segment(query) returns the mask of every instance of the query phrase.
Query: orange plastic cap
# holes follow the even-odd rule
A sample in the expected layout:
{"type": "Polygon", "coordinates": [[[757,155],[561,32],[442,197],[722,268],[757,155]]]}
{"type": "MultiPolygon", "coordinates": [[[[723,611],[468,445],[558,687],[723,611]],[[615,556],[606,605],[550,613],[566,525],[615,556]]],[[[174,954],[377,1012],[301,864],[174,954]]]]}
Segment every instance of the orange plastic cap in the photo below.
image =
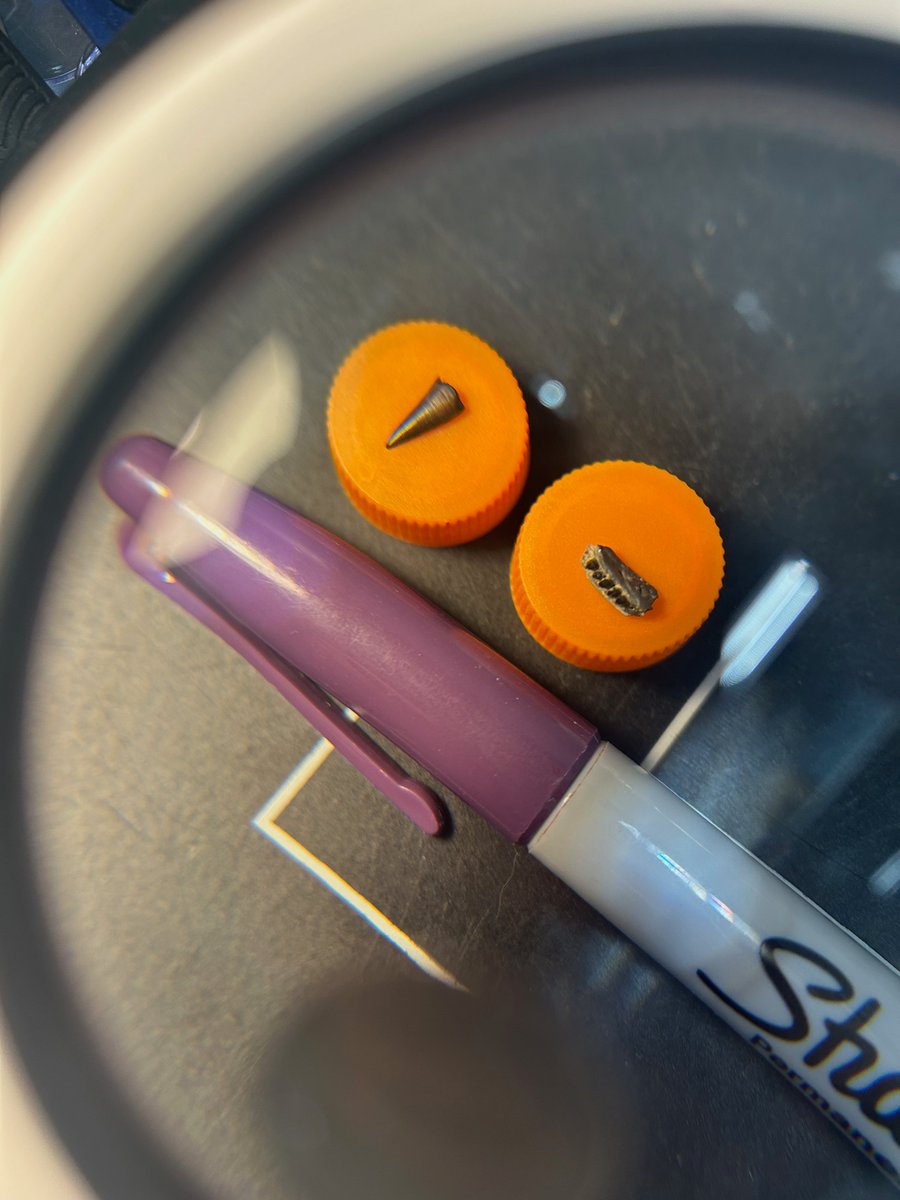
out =
{"type": "Polygon", "coordinates": [[[585,466],[563,477],[543,493],[529,511],[518,536],[511,565],[511,586],[515,606],[525,626],[543,647],[568,663],[600,671],[625,671],[647,666],[672,654],[696,632],[708,616],[720,591],[724,570],[724,550],[717,524],[705,503],[687,484],[663,469],[634,461],[608,461],[585,466]],[[582,554],[590,544],[608,546],[628,566],[656,589],[659,597],[643,616],[624,615],[593,585],[582,564],[582,554]]]}
{"type": "Polygon", "coordinates": [[[499,355],[475,335],[453,326],[431,322],[411,322],[384,328],[357,346],[341,366],[333,383],[328,406],[328,439],[339,480],[356,508],[377,527],[403,540],[430,546],[447,546],[467,542],[487,532],[508,514],[521,493],[529,466],[528,420],[521,390],[508,366],[499,355]],[[388,450],[387,440],[439,379],[453,386],[462,402],[464,410],[448,422],[388,450]]]}

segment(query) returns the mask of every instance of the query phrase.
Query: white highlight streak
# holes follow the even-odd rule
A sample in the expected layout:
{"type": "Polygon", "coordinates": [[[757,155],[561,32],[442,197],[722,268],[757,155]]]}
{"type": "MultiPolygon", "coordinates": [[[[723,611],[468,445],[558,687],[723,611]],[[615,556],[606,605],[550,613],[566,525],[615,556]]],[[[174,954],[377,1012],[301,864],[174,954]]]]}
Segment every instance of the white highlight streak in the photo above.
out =
{"type": "Polygon", "coordinates": [[[894,291],[900,292],[900,250],[892,250],[884,253],[881,258],[878,265],[885,286],[894,291]]]}
{"type": "Polygon", "coordinates": [[[310,779],[329,757],[334,747],[321,737],[269,798],[251,822],[253,826],[284,853],[314,877],[366,921],[382,936],[408,957],[420,970],[440,982],[465,991],[462,984],[388,918],[372,903],[332,869],[277,824],[278,819],[310,779]]]}
{"type": "Polygon", "coordinates": [[[209,550],[226,533],[234,528],[242,512],[247,493],[267,467],[288,453],[296,438],[302,402],[301,367],[291,346],[283,336],[273,333],[262,340],[231,373],[214,398],[205,405],[178,446],[166,470],[164,490],[142,518],[142,530],[156,558],[170,564],[185,563],[209,550]]]}
{"type": "Polygon", "coordinates": [[[870,877],[869,882],[870,890],[881,898],[886,899],[894,895],[900,888],[900,849],[887,859],[870,877]]]}

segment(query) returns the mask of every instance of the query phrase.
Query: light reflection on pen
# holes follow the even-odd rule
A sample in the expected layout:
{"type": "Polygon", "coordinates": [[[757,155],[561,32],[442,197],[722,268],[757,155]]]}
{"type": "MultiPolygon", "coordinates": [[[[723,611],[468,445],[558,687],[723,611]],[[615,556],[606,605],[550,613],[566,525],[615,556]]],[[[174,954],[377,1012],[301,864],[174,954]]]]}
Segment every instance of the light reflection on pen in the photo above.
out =
{"type": "Polygon", "coordinates": [[[759,933],[737,916],[731,907],[707,889],[704,885],[673,858],[643,834],[635,826],[625,822],[619,822],[624,829],[664,866],[700,900],[709,905],[717,915],[722,917],[757,945],[761,940],[759,933]]]}

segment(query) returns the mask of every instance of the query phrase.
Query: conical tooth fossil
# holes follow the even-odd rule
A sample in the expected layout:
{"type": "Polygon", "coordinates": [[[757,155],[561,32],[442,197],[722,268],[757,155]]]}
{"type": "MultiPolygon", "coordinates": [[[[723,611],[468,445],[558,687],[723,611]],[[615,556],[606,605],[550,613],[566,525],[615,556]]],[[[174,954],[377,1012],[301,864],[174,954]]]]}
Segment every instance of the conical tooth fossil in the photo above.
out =
{"type": "Polygon", "coordinates": [[[634,616],[643,616],[651,609],[658,596],[656,589],[624,563],[610,547],[592,544],[584,551],[581,561],[591,582],[609,602],[625,615],[634,616]]]}
{"type": "Polygon", "coordinates": [[[444,381],[437,379],[423,398],[393,432],[387,440],[386,447],[390,449],[419,436],[446,423],[464,411],[464,406],[456,389],[444,381]]]}

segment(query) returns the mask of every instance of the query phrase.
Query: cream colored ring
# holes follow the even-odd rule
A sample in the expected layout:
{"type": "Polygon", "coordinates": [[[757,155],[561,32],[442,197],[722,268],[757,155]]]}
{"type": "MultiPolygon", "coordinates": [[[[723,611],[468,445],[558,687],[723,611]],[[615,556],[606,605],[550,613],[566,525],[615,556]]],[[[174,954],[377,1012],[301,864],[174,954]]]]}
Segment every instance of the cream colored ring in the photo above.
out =
{"type": "MultiPolygon", "coordinates": [[[[656,26],[736,21],[805,25],[900,40],[900,4],[891,0],[754,0],[745,4],[718,0],[427,0],[217,0],[177,26],[98,92],[45,146],[6,194],[0,207],[0,500],[16,492],[16,483],[41,439],[49,436],[71,379],[99,374],[114,341],[145,307],[140,300],[164,285],[180,252],[224,222],[256,183],[276,175],[283,162],[321,144],[364,112],[387,106],[429,85],[506,56],[577,37],[656,26]],[[235,106],[236,96],[258,95],[259,107],[235,106]]],[[[33,1145],[42,1145],[43,1131],[35,1128],[33,1145]]]]}

